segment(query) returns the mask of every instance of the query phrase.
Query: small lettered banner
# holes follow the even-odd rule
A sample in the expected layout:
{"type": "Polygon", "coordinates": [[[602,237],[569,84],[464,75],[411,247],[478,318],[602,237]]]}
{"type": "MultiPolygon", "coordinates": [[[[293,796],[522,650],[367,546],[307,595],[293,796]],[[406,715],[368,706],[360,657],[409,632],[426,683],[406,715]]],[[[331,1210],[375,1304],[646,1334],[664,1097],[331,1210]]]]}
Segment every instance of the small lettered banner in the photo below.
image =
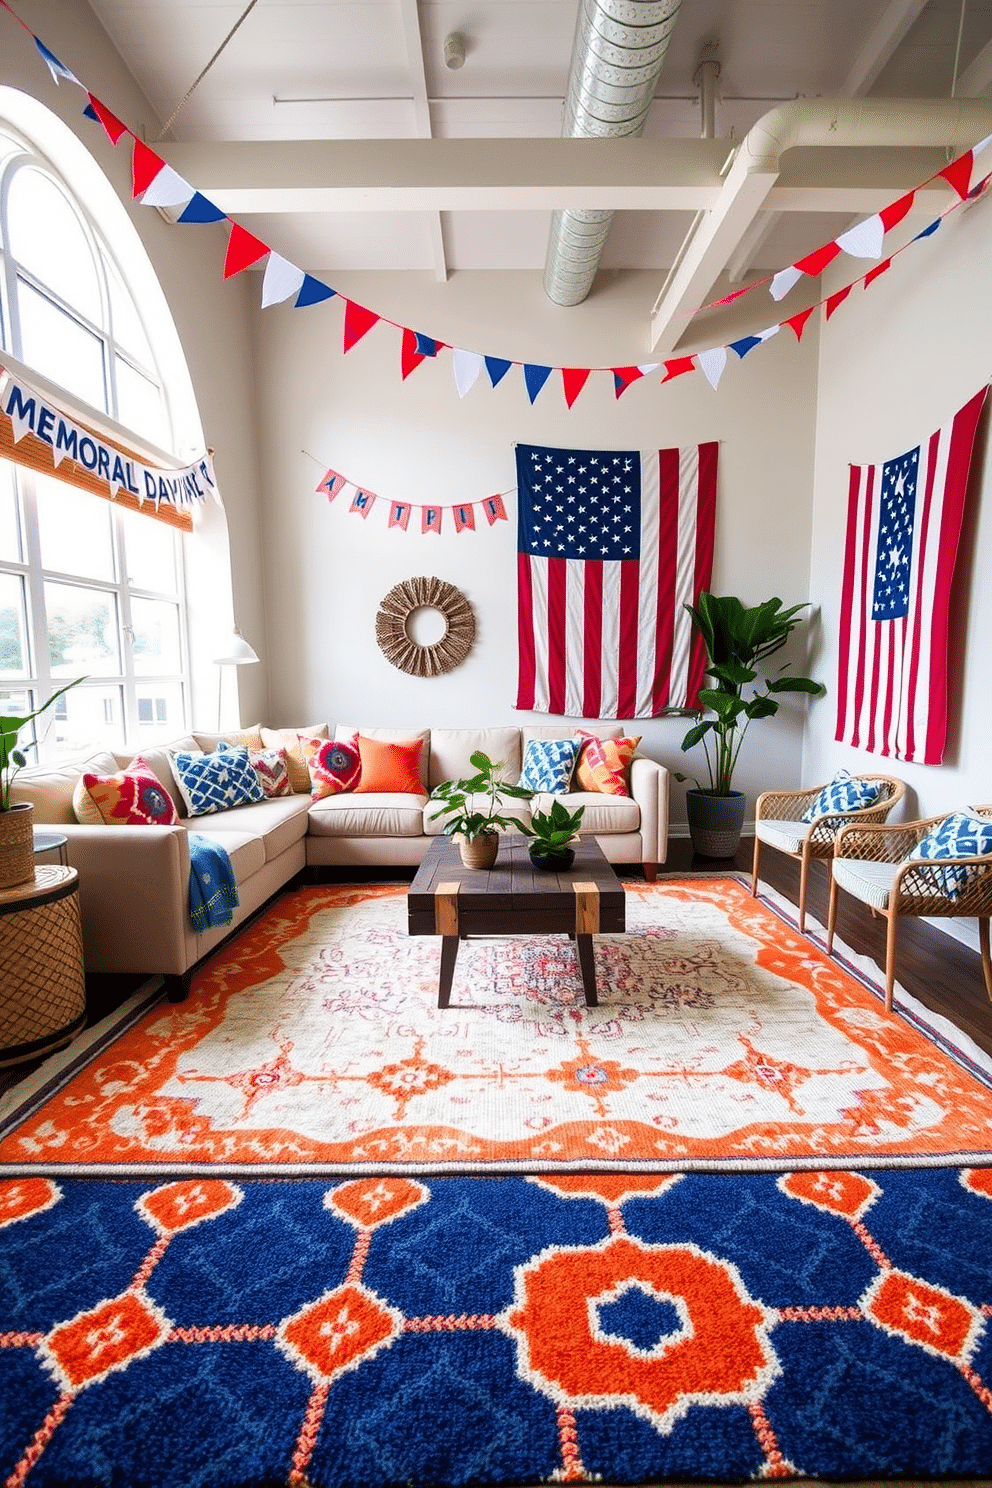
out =
{"type": "Polygon", "coordinates": [[[399,527],[404,531],[411,531],[411,517],[415,514],[412,530],[424,533],[441,533],[446,515],[457,533],[476,530],[476,510],[481,512],[489,526],[508,519],[503,498],[510,492],[497,493],[480,500],[445,506],[421,504],[381,497],[377,493],[357,484],[333,469],[328,469],[315,489],[330,501],[347,488],[352,492],[348,512],[367,518],[376,502],[380,500],[388,507],[387,528],[399,527]]]}

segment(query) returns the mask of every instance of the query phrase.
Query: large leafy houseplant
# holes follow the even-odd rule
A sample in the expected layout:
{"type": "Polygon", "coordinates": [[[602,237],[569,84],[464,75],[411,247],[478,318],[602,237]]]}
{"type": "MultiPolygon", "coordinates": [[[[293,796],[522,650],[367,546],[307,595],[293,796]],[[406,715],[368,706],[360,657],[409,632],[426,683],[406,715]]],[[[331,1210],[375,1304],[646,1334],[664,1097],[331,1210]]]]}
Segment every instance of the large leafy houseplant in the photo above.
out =
{"type": "MultiPolygon", "coordinates": [[[[430,814],[429,820],[448,817],[442,831],[459,839],[461,843],[472,843],[481,838],[491,839],[489,865],[495,860],[499,832],[520,825],[519,821],[503,815],[499,809],[506,799],[530,800],[534,793],[527,788],[510,783],[498,778],[504,762],[494,763],[483,751],[476,751],[469,758],[477,773],[473,776],[443,782],[433,790],[431,800],[438,803],[438,809],[430,814]]],[[[462,857],[468,866],[483,866],[482,861],[470,861],[462,845],[462,857]]]]}
{"type": "Polygon", "coordinates": [[[85,679],[77,678],[56,691],[34,712],[21,716],[0,716],[0,811],[8,811],[12,809],[10,794],[12,782],[17,773],[27,763],[25,749],[33,746],[19,747],[19,737],[24,728],[43,713],[62,695],[85,679]]]}

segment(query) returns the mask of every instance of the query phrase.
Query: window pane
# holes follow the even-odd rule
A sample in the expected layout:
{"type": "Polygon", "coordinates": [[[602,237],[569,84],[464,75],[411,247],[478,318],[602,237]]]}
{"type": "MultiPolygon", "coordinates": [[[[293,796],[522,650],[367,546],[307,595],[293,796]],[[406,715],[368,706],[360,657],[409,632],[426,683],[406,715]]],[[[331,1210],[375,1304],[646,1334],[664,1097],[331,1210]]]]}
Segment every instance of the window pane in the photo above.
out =
{"type": "Polygon", "coordinates": [[[68,486],[56,480],[38,475],[37,480],[37,506],[42,562],[44,568],[90,578],[113,581],[115,573],[110,504],[103,499],[68,486]]]}
{"type": "Polygon", "coordinates": [[[39,758],[46,761],[92,753],[98,750],[122,747],[124,737],[122,691],[118,686],[91,686],[83,685],[72,689],[60,702],[65,702],[65,709],[54,707],[44,712],[37,721],[39,736],[39,758]]]}
{"type": "Polygon", "coordinates": [[[137,689],[138,724],[138,739],[141,744],[173,740],[184,731],[184,722],[182,688],[178,683],[154,683],[139,685],[137,689]]]}
{"type": "Polygon", "coordinates": [[[11,182],[8,198],[8,240],[11,255],[34,276],[96,325],[104,325],[98,274],[93,254],[79,218],[64,194],[51,179],[35,168],[26,166],[16,171],[11,182]]]}
{"type": "Polygon", "coordinates": [[[9,462],[0,460],[0,561],[4,560],[16,562],[21,561],[22,556],[18,508],[13,467],[9,462]]]}
{"type": "Polygon", "coordinates": [[[19,575],[0,573],[0,675],[7,677],[25,676],[29,672],[23,582],[19,575]]]}
{"type": "Polygon", "coordinates": [[[135,675],[179,673],[181,665],[178,606],[164,601],[140,599],[133,599],[131,606],[133,632],[133,662],[135,675]]]}
{"type": "Polygon", "coordinates": [[[49,581],[45,585],[45,596],[50,664],[53,677],[62,678],[121,672],[116,599],[114,594],[49,581]]]}
{"type": "Polygon", "coordinates": [[[113,265],[107,262],[112,318],[112,330],[115,341],[138,361],[149,367],[153,365],[154,359],[134,301],[120,279],[113,265]]]}
{"type": "Polygon", "coordinates": [[[64,389],[74,393],[96,408],[107,411],[102,342],[23,281],[17,281],[21,334],[20,358],[64,389]]]}
{"type": "Polygon", "coordinates": [[[163,449],[169,449],[171,440],[161,391],[156,384],[118,357],[115,361],[118,405],[117,420],[163,449]]]}
{"type": "Polygon", "coordinates": [[[177,533],[164,524],[122,508],[120,514],[123,519],[125,562],[131,588],[174,594],[178,589],[177,564],[177,533]]]}

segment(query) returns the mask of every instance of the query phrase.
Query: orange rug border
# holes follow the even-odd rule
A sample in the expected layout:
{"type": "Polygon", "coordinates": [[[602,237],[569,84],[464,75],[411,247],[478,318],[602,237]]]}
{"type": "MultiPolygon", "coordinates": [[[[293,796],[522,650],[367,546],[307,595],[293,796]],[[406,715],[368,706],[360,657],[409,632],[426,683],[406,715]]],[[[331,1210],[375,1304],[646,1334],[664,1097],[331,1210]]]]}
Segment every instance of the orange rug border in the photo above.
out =
{"type": "MultiPolygon", "coordinates": [[[[691,1153],[556,1158],[535,1154],[535,1138],[515,1143],[476,1138],[475,1145],[498,1151],[461,1159],[318,1156],[328,1146],[293,1132],[272,1133],[305,1150],[297,1161],[204,1157],[182,1162],[174,1152],[159,1159],[145,1153],[130,1159],[97,1156],[94,1161],[14,1158],[9,1150],[51,1102],[86,1099],[86,1078],[116,1041],[148,1017],[160,1018],[172,1005],[159,1002],[133,1010],[148,982],[126,1005],[130,1016],[100,1040],[92,1029],[92,1048],[73,1060],[73,1046],[62,1054],[70,1066],[65,1076],[50,1075],[34,1105],[0,1140],[0,1176],[42,1172],[57,1176],[159,1175],[163,1173],[250,1176],[262,1173],[284,1176],[354,1175],[653,1171],[660,1172],[742,1172],[834,1167],[935,1167],[992,1162],[992,1115],[987,1145],[910,1151],[879,1147],[804,1154],[790,1151],[760,1155],[725,1152],[729,1141],[739,1148],[747,1136],[743,1129],[707,1144],[700,1138],[672,1138],[672,1145],[691,1145],[691,1153]]],[[[315,886],[278,899],[195,976],[192,999],[200,995],[198,1014],[185,1038],[170,1038],[162,1053],[169,1067],[222,1019],[228,995],[279,973],[285,967],[277,948],[286,937],[278,927],[292,924],[294,936],[306,930],[320,910],[406,894],[404,883],[315,886]]],[[[764,894],[754,901],[742,875],[684,874],[654,885],[625,883],[626,892],[648,900],[661,893],[718,900],[733,927],[754,939],[753,915],[756,907],[790,934],[789,944],[767,939],[754,960],[777,976],[784,953],[799,963],[815,953],[820,975],[794,976],[814,996],[818,1015],[835,1027],[841,1024],[825,993],[851,980],[862,993],[881,1002],[881,992],[858,966],[853,952],[831,960],[813,938],[801,936],[785,911],[764,894]]],[[[904,1048],[906,1032],[986,1097],[992,1085],[991,1069],[970,1068],[967,1053],[943,1046],[897,1003],[896,1014],[873,1037],[890,1065],[897,1045],[904,1048]]],[[[570,1133],[588,1122],[556,1126],[553,1133],[567,1150],[570,1133]]],[[[644,1123],[611,1121],[614,1129],[643,1137],[644,1123]]],[[[163,1081],[163,1061],[155,1059],[146,1079],[157,1086],[163,1081]]],[[[235,1144],[259,1146],[265,1132],[238,1137],[235,1144]]],[[[416,1139],[417,1127],[383,1128],[416,1139]]],[[[191,1010],[188,1002],[172,1008],[180,1019],[191,1010]]],[[[426,1130],[436,1139],[443,1131],[434,1126],[426,1130]]],[[[182,1097],[158,1097],[181,1104],[182,1097]]],[[[367,1147],[376,1134],[360,1139],[367,1147]]],[[[655,1141],[666,1136],[652,1129],[655,1141]]]]}

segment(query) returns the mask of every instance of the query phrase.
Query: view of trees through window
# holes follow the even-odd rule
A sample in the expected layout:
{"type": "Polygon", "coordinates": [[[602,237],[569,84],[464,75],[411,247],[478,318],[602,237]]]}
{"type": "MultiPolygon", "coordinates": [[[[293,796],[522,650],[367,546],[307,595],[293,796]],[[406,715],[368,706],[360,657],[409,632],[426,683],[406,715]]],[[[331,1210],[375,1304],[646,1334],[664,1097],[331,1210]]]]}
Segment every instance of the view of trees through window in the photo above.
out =
{"type": "MultiPolygon", "coordinates": [[[[0,459],[0,713],[28,714],[68,680],[86,678],[37,721],[39,758],[170,738],[186,732],[188,684],[187,644],[184,618],[182,537],[174,529],[57,480],[0,459]]],[[[99,225],[90,220],[57,170],[14,131],[0,124],[0,346],[67,392],[160,448],[172,445],[167,403],[143,320],[99,225]]]]}

